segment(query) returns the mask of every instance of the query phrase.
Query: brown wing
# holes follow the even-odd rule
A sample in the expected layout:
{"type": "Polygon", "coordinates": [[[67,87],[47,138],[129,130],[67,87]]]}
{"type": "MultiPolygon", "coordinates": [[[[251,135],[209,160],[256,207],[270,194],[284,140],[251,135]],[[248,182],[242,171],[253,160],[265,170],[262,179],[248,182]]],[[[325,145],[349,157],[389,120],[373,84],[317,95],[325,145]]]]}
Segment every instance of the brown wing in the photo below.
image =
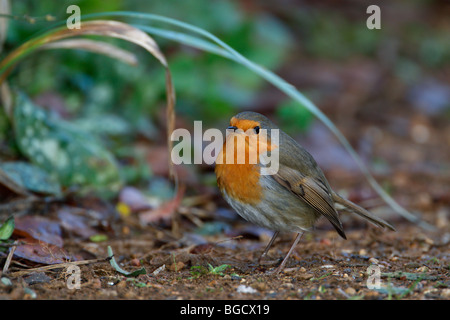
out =
{"type": "Polygon", "coordinates": [[[342,224],[340,220],[337,212],[334,206],[334,202],[332,196],[328,190],[326,185],[319,179],[317,179],[303,175],[298,171],[288,167],[279,168],[279,172],[272,177],[281,185],[289,190],[329,220],[340,236],[346,239],[342,224]]]}

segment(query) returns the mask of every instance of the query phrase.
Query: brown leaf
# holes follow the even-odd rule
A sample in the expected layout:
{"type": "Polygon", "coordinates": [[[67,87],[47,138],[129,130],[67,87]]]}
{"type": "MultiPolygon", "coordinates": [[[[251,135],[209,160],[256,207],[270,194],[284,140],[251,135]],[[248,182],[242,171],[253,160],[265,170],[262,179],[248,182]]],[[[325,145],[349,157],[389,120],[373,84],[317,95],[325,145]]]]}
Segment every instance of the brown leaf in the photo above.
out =
{"type": "Polygon", "coordinates": [[[193,247],[189,249],[189,253],[194,254],[205,254],[210,253],[213,248],[214,248],[214,244],[208,243],[204,244],[201,244],[194,246],[193,247]]]}
{"type": "Polygon", "coordinates": [[[28,215],[28,216],[17,217],[15,221],[15,230],[13,234],[15,236],[19,236],[27,238],[26,242],[27,241],[32,242],[28,239],[36,239],[34,240],[45,242],[61,248],[63,245],[62,232],[59,223],[40,216],[32,216],[28,215]]]}
{"type": "Polygon", "coordinates": [[[15,222],[16,226],[13,235],[14,238],[20,240],[21,245],[17,246],[14,252],[14,256],[20,258],[39,263],[46,264],[50,264],[63,263],[69,261],[79,260],[79,257],[74,256],[67,254],[63,248],[63,240],[61,236],[62,232],[61,228],[58,222],[53,221],[44,217],[38,216],[25,216],[21,217],[17,217],[15,222]]]}
{"type": "Polygon", "coordinates": [[[58,212],[58,217],[60,221],[62,228],[70,232],[72,232],[84,239],[87,239],[92,236],[98,233],[95,229],[88,225],[90,219],[85,216],[78,214],[84,209],[69,207],[62,207],[58,212]]]}
{"type": "Polygon", "coordinates": [[[26,238],[26,244],[18,245],[14,253],[14,256],[35,262],[44,264],[48,264],[65,263],[63,262],[78,260],[76,257],[69,255],[60,247],[41,241],[31,238],[26,238]]]}

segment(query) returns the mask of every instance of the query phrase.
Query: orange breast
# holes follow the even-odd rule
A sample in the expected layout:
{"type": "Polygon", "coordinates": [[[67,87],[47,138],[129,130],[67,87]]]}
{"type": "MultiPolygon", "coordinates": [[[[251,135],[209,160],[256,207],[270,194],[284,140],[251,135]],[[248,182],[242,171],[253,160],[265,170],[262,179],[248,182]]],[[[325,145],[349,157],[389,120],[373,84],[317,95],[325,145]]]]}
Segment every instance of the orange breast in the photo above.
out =
{"type": "Polygon", "coordinates": [[[222,149],[217,158],[223,161],[216,161],[215,171],[218,185],[221,191],[225,191],[229,197],[244,203],[255,204],[260,201],[262,193],[262,189],[259,183],[259,176],[260,178],[259,167],[255,164],[248,164],[248,144],[245,149],[246,155],[246,163],[242,164],[237,163],[237,152],[234,153],[234,163],[226,163],[226,142],[225,142],[222,149]]]}
{"type": "Polygon", "coordinates": [[[259,202],[261,198],[261,187],[259,184],[259,174],[255,165],[239,164],[217,164],[215,169],[218,185],[220,189],[225,191],[230,197],[241,202],[246,203],[255,204],[259,202]]]}
{"type": "MultiPolygon", "coordinates": [[[[259,159],[261,152],[270,151],[279,146],[272,144],[270,140],[248,135],[244,133],[230,133],[227,137],[222,149],[216,160],[216,165],[215,169],[218,185],[221,191],[225,191],[230,197],[244,203],[255,204],[261,200],[262,194],[262,188],[259,183],[260,176],[259,159]],[[243,153],[245,154],[245,158],[241,159],[243,153]],[[226,143],[229,142],[228,149],[226,143]]],[[[240,120],[239,127],[245,129],[253,128],[254,123],[241,123],[245,120],[240,120]]],[[[230,124],[233,124],[233,118],[230,124]]]]}

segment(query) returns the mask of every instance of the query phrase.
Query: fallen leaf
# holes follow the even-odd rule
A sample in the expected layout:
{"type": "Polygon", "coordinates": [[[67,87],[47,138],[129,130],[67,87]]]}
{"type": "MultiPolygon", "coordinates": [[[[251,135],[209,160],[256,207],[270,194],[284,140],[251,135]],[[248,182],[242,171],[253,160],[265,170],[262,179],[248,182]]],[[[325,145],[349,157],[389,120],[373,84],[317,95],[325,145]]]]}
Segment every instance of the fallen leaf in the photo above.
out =
{"type": "Polygon", "coordinates": [[[71,232],[75,234],[83,239],[87,239],[97,233],[97,231],[89,225],[90,218],[79,214],[83,209],[68,207],[64,207],[59,209],[57,214],[60,221],[61,227],[67,231],[71,232]]]}
{"type": "Polygon", "coordinates": [[[214,244],[208,243],[204,244],[200,244],[193,247],[189,250],[189,253],[192,254],[206,254],[210,252],[214,248],[214,244]]]}
{"type": "Polygon", "coordinates": [[[9,217],[0,227],[0,240],[5,240],[9,239],[13,232],[15,227],[14,217],[9,217]]]}
{"type": "Polygon", "coordinates": [[[61,189],[57,180],[45,171],[38,167],[29,163],[18,161],[16,162],[8,162],[0,163],[0,169],[19,187],[35,193],[58,195],[61,193],[61,189]]]}
{"type": "Polygon", "coordinates": [[[45,264],[52,264],[63,263],[69,261],[74,261],[79,259],[74,256],[68,254],[61,248],[57,246],[41,241],[31,238],[26,238],[26,244],[17,246],[14,253],[14,256],[35,262],[45,264]]]}
{"type": "Polygon", "coordinates": [[[15,229],[13,235],[19,235],[28,239],[25,240],[30,242],[29,238],[33,239],[53,245],[60,248],[63,246],[62,231],[59,223],[51,220],[47,218],[41,216],[37,216],[27,215],[29,216],[16,217],[16,224],[15,229]]]}
{"type": "Polygon", "coordinates": [[[74,261],[79,259],[78,257],[67,254],[63,248],[63,240],[61,236],[62,232],[59,223],[40,216],[24,216],[16,218],[16,227],[13,233],[13,237],[20,240],[22,244],[17,246],[14,252],[14,256],[38,263],[49,264],[63,263],[69,261],[74,261]]]}

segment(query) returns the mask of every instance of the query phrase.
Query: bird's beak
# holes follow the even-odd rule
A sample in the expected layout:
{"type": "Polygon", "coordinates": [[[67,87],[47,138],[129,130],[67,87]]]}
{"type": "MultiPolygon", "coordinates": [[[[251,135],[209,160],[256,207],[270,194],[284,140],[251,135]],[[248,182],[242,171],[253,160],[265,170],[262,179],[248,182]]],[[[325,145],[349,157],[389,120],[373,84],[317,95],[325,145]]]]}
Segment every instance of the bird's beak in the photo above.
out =
{"type": "Polygon", "coordinates": [[[229,126],[227,129],[227,130],[231,130],[236,131],[237,129],[237,127],[235,126],[229,126]]]}

